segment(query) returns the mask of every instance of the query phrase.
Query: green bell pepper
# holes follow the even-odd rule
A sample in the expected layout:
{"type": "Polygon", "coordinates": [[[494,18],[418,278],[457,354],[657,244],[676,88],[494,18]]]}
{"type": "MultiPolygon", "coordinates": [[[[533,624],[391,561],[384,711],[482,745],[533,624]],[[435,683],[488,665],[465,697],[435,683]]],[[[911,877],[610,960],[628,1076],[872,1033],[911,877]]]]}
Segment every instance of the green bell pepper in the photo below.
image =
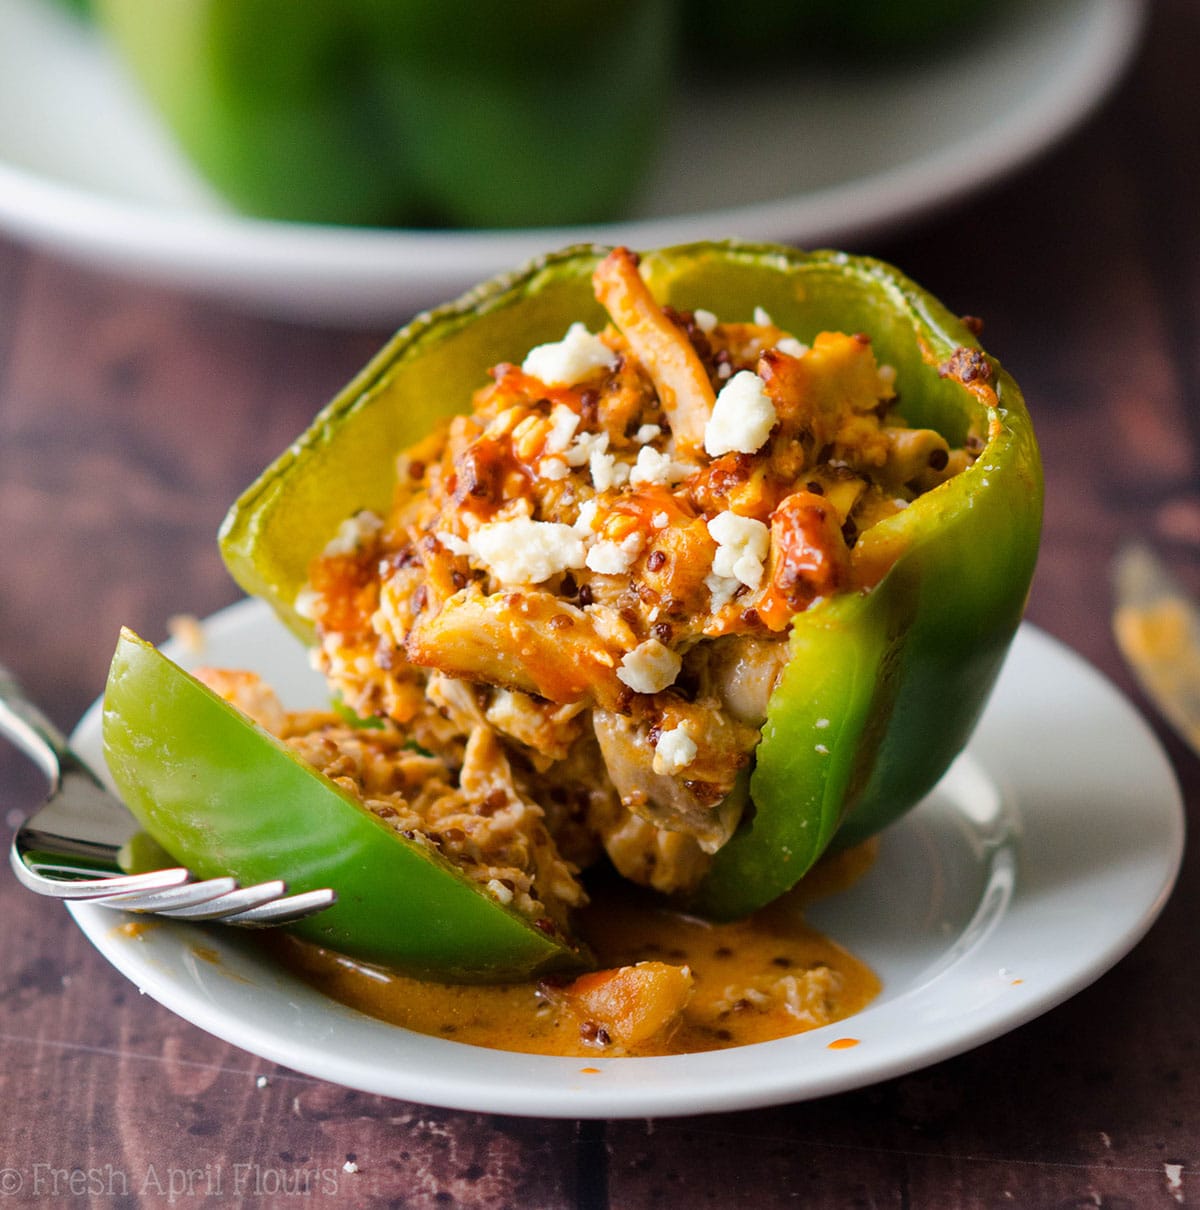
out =
{"type": "Polygon", "coordinates": [[[588,965],[583,952],[497,902],[432,849],[405,839],[365,806],[128,629],[120,637],[106,687],[103,712],[103,744],[108,767],[126,803],[151,838],[200,877],[233,876],[245,885],[284,877],[293,893],[332,886],[339,896],[334,906],[289,927],[300,937],[367,961],[445,980],[510,980],[588,965]]]}
{"type": "Polygon", "coordinates": [[[527,0],[519,5],[474,4],[466,0],[352,0],[337,4],[264,0],[96,0],[97,17],[132,73],[196,168],[232,203],[247,214],[274,219],[368,225],[499,227],[588,222],[614,217],[642,176],[661,121],[674,58],[676,0],[527,0]]]}
{"type": "MultiPolygon", "coordinates": [[[[804,342],[823,330],[869,333],[878,359],[895,367],[902,412],[911,426],[935,428],[954,446],[973,436],[984,444],[974,465],[862,534],[852,554],[873,588],[820,601],[792,620],[790,662],[773,696],[750,782],[751,810],[716,859],[692,906],[718,918],[745,914],[789,889],[832,843],[852,844],[884,828],[931,789],[969,738],[1018,625],[1034,568],[1040,532],[1042,484],[1038,451],[1022,396],[1014,381],[980,350],[974,332],[924,291],[885,263],[831,252],[807,253],[780,246],[706,242],[644,254],[641,269],[659,302],[681,310],[704,308],[730,320],[749,319],[758,305],[804,342]]],[[[233,506],[222,527],[221,546],[230,571],[248,592],[266,598],[290,627],[311,640],[310,627],[293,609],[310,564],[344,518],[363,508],[387,512],[394,480],[394,453],[421,438],[436,421],[466,408],[493,363],[520,360],[532,346],[558,338],[577,319],[595,330],[607,320],[592,294],[591,275],[605,250],[580,246],[556,253],[418,319],[400,332],[233,506]]]]}

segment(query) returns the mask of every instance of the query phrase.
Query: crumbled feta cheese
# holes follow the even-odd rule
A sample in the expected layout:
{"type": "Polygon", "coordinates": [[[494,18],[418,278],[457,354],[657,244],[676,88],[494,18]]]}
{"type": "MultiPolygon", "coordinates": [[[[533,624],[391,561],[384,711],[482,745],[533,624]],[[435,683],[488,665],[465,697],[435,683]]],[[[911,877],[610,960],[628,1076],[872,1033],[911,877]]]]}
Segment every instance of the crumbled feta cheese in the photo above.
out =
{"type": "Polygon", "coordinates": [[[654,515],[652,519],[652,525],[654,529],[661,530],[668,527],[670,520],[669,515],[664,511],[654,515]]]}
{"type": "Polygon", "coordinates": [[[641,445],[646,445],[662,434],[662,430],[660,426],[653,424],[643,424],[638,430],[635,436],[635,440],[641,445]]]}
{"type": "Polygon", "coordinates": [[[256,1077],[256,1087],[260,1089],[268,1087],[269,1082],[268,1076],[260,1075],[256,1077]]]}
{"type": "Polygon", "coordinates": [[[354,1160],[347,1159],[343,1165],[343,1171],[349,1174],[355,1174],[359,1172],[358,1164],[354,1160]]]}
{"type": "Polygon", "coordinates": [[[451,554],[457,556],[468,556],[471,552],[471,548],[468,542],[452,532],[446,531],[437,531],[434,536],[443,547],[451,554]]]}
{"type": "Polygon", "coordinates": [[[755,519],[740,516],[727,510],[707,522],[708,531],[718,544],[712,567],[713,574],[719,577],[733,578],[751,589],[756,589],[761,582],[769,546],[770,532],[765,524],[755,519]]]}
{"type": "Polygon", "coordinates": [[[630,466],[623,462],[618,462],[613,454],[597,451],[592,453],[589,462],[589,468],[593,484],[597,491],[604,491],[621,486],[629,480],[630,466]]]}
{"type": "Polygon", "coordinates": [[[703,309],[697,309],[693,311],[693,319],[699,329],[706,334],[711,333],[717,325],[718,321],[717,316],[710,311],[703,309]]]}
{"type": "Polygon", "coordinates": [[[675,775],[692,763],[698,752],[698,747],[686,729],[686,723],[679,726],[662,732],[656,744],[652,767],[656,774],[675,775]]]}
{"type": "Polygon", "coordinates": [[[334,538],[326,544],[323,554],[327,558],[354,554],[383,528],[383,520],[378,514],[364,510],[342,521],[334,538]]]}
{"type": "Polygon", "coordinates": [[[733,577],[723,577],[711,573],[705,577],[705,585],[710,589],[710,610],[716,614],[731,601],[742,586],[741,582],[733,577]]]}
{"type": "Polygon", "coordinates": [[[650,694],[659,692],[672,684],[680,671],[682,663],[680,656],[654,638],[643,642],[624,656],[617,670],[617,678],[636,692],[650,694]]]}
{"type": "Polygon", "coordinates": [[[731,452],[755,453],[765,443],[777,419],[775,408],[766,392],[764,380],[750,371],[740,371],[729,380],[717,394],[712,413],[705,430],[705,450],[712,458],[731,452]]]}
{"type": "Polygon", "coordinates": [[[584,566],[584,548],[582,538],[568,525],[550,522],[537,522],[524,517],[483,525],[469,537],[469,551],[485,565],[500,582],[507,585],[539,583],[562,571],[584,566]]]}
{"type": "Polygon", "coordinates": [[[598,542],[587,551],[586,566],[591,570],[600,574],[611,575],[625,574],[629,571],[644,545],[644,537],[640,531],[633,531],[619,542],[607,540],[598,542]]]}
{"type": "Polygon", "coordinates": [[[618,360],[617,356],[597,335],[591,334],[581,322],[572,323],[563,340],[537,346],[528,353],[522,365],[522,371],[552,386],[573,386],[589,378],[599,369],[614,369],[618,360]]]}
{"type": "Polygon", "coordinates": [[[718,364],[716,372],[718,378],[725,379],[729,379],[732,373],[732,365],[726,361],[718,364]]]}
{"type": "Polygon", "coordinates": [[[589,457],[589,471],[593,484],[597,491],[604,491],[613,486],[615,459],[614,455],[601,450],[594,450],[589,457]]]}
{"type": "Polygon", "coordinates": [[[753,320],[756,325],[763,326],[774,326],[773,320],[770,314],[761,306],[756,306],[754,311],[753,320]]]}
{"type": "Polygon", "coordinates": [[[789,356],[797,358],[805,356],[809,351],[809,347],[792,336],[785,336],[776,343],[777,350],[789,356]]]}
{"type": "Polygon", "coordinates": [[[574,468],[587,464],[595,453],[602,453],[607,450],[609,438],[606,432],[594,434],[585,432],[577,435],[565,454],[567,463],[574,468]]]}
{"type": "Polygon", "coordinates": [[[552,409],[550,417],[550,430],[544,445],[544,453],[549,454],[562,453],[569,447],[581,419],[572,409],[562,404],[556,404],[552,409]]]}
{"type": "Polygon", "coordinates": [[[637,459],[629,474],[629,484],[635,487],[652,484],[665,485],[673,485],[689,477],[697,469],[689,464],[675,461],[666,453],[661,453],[648,446],[643,446],[639,451],[637,459]]]}
{"type": "Polygon", "coordinates": [[[538,472],[542,478],[551,481],[561,481],[569,476],[570,469],[563,458],[555,456],[541,458],[538,463],[538,472]]]}
{"type": "Polygon", "coordinates": [[[889,395],[893,393],[897,374],[896,368],[889,364],[883,364],[878,366],[877,371],[877,377],[881,388],[884,393],[889,395]]]}
{"type": "Polygon", "coordinates": [[[584,536],[590,535],[593,531],[594,522],[598,509],[598,502],[594,499],[589,499],[580,506],[576,521],[573,527],[575,532],[584,536]]]}

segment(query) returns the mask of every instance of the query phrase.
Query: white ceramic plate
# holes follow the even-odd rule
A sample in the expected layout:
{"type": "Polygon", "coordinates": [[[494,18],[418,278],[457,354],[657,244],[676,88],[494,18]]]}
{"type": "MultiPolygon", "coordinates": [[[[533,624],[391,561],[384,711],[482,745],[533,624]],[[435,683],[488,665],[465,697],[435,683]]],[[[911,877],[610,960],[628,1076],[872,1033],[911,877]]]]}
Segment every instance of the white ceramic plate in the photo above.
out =
{"type": "MultiPolygon", "coordinates": [[[[511,1054],[423,1036],[387,1025],[328,1000],[268,961],[235,929],[166,923],[131,937],[117,929],[121,918],[103,908],[73,907],[78,924],[109,961],[147,993],[189,1021],[235,1045],[299,1071],[362,1090],[429,1104],[486,1112],[572,1118],[644,1117],[724,1111],[813,1098],[893,1077],[969,1049],[1043,1013],[1096,979],[1139,941],[1164,904],[1178,871],[1184,835],[1181,797],[1167,760],[1142,718],[1099,674],[1058,643],[1026,625],[1022,630],[970,748],[927,801],[886,833],[877,865],[854,889],[811,910],[812,922],[870,963],[882,978],[883,992],[867,1010],[841,1023],[788,1039],[720,1052],[678,1057],[587,1060],[511,1054]],[[829,1043],[849,1037],[858,1044],[832,1049],[829,1043]]],[[[322,689],[297,644],[259,602],[243,602],[207,622],[204,663],[255,668],[273,681],[291,705],[318,705],[322,689]]],[[[94,706],[75,734],[80,750],[99,764],[99,710],[94,706]]],[[[184,664],[197,659],[168,648],[184,664]]]]}
{"type": "Polygon", "coordinates": [[[998,178],[1046,148],[1088,114],[1118,76],[1137,40],[1144,6],[1137,0],[1007,0],[996,23],[935,59],[890,70],[813,72],[741,88],[715,78],[687,91],[675,108],[662,154],[628,222],[594,227],[500,231],[371,230],[255,221],[232,214],[196,176],[164,135],[98,39],[45,0],[0,0],[0,227],[97,265],[202,290],[261,310],[331,322],[369,321],[397,327],[417,308],[453,297],[466,287],[548,249],[585,239],[649,248],[686,240],[728,237],[791,241],[808,247],[845,244],[945,203],[998,178]]]}

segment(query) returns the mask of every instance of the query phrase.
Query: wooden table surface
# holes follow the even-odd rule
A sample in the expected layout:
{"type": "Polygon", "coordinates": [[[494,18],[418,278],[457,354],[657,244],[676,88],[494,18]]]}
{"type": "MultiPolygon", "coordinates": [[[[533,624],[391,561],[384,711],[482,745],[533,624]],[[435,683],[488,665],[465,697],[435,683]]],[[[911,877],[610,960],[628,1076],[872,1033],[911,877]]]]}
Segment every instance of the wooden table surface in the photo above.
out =
{"type": "MultiPolygon", "coordinates": [[[[1200,1204],[1200,968],[1193,945],[1200,908],[1200,868],[1188,856],[1176,893],[1141,945],[1096,983],[1044,1017],[967,1054],[878,1086],[805,1104],[687,1119],[606,1123],[510,1119],[444,1110],[357,1093],[286,1071],[206,1035],[148,999],[100,959],[58,906],[37,899],[0,874],[0,1198],[63,1206],[298,1205],[304,1195],[255,1196],[251,1165],[266,1174],[259,1189],[283,1189],[277,1174],[316,1168],[331,1174],[309,1200],[364,1207],[845,1207],[1132,1207],[1200,1204]]],[[[70,727],[101,688],[119,625],[159,640],[174,613],[207,614],[237,599],[213,540],[226,505],[388,334],[313,329],[238,313],[219,303],[83,269],[42,251],[0,241],[0,653],[61,726],[70,727]]],[[[1149,534],[1200,590],[1200,5],[1174,0],[1157,6],[1135,67],[1098,114],[1039,163],[949,213],[862,247],[898,264],[960,312],[985,317],[987,345],[1021,381],[1036,416],[1049,481],[1045,539],[1028,617],[1087,657],[1144,708],[1109,634],[1108,561],[1122,536],[1149,534]]],[[[7,747],[0,751],[3,838],[41,793],[38,775],[7,747]]],[[[1200,762],[1154,719],[1192,812],[1200,810],[1200,762]]]]}

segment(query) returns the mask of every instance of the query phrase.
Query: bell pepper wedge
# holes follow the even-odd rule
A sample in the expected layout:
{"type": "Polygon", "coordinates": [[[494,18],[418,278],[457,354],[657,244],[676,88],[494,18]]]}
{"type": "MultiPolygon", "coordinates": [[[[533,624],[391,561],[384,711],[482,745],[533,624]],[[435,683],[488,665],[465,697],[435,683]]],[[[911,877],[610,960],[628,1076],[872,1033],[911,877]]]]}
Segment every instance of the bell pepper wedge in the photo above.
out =
{"type": "MultiPolygon", "coordinates": [[[[728,242],[694,244],[642,254],[641,271],[659,302],[683,311],[704,308],[733,321],[765,308],[777,324],[808,342],[823,330],[868,333],[879,361],[895,367],[901,409],[910,426],[935,428],[954,446],[974,438],[981,448],[975,463],[863,533],[851,552],[861,590],[823,598],[791,620],[790,659],[772,698],[750,778],[750,807],[691,902],[696,911],[723,919],[745,915],[793,886],[828,847],[862,841],[911,808],[933,787],[970,737],[1021,617],[1036,559],[1042,510],[1042,472],[1030,420],[1017,385],[979,346],[974,330],[892,267],[869,258],[728,242]]],[[[222,527],[221,547],[231,572],[248,592],[266,598],[290,628],[311,640],[309,625],[293,608],[309,566],[344,518],[363,508],[386,512],[393,484],[394,455],[447,416],[466,409],[491,364],[519,360],[534,345],[559,338],[571,321],[601,327],[606,318],[593,297],[591,275],[608,249],[583,246],[563,250],[481,288],[405,327],[233,506],[222,527]]]]}
{"type": "Polygon", "coordinates": [[[336,904],[288,928],[304,939],[372,963],[446,981],[501,981],[588,966],[587,954],[492,899],[437,852],[406,839],[364,805],[133,632],[123,630],[114,655],[104,697],[102,728],[106,762],[124,801],[153,841],[200,877],[235,876],[244,886],[283,877],[292,893],[331,886],[337,893],[336,904]]]}
{"type": "Polygon", "coordinates": [[[265,0],[95,0],[96,18],[115,51],[190,161],[224,198],[245,214],[275,220],[379,226],[515,227],[601,221],[615,216],[641,180],[662,122],[675,57],[677,0],[530,0],[501,10],[460,0],[351,0],[333,5],[265,0]]]}

